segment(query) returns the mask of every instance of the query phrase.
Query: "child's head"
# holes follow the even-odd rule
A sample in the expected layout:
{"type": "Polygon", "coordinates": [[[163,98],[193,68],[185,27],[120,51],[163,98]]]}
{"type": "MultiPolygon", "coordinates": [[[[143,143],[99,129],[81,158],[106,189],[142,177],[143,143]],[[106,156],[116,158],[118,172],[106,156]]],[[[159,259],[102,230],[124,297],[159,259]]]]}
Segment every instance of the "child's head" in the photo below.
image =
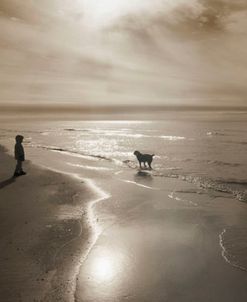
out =
{"type": "Polygon", "coordinates": [[[22,143],[22,142],[24,138],[22,135],[18,135],[15,137],[16,143],[22,143]]]}

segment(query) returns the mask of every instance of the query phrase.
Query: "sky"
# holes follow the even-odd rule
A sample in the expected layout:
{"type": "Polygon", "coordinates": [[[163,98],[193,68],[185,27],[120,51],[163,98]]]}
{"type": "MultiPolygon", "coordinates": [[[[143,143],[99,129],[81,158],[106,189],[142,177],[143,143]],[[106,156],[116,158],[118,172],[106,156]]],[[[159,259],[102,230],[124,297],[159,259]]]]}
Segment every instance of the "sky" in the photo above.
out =
{"type": "Polygon", "coordinates": [[[247,0],[78,0],[0,0],[0,104],[56,104],[105,105],[144,105],[247,106],[247,0]]]}

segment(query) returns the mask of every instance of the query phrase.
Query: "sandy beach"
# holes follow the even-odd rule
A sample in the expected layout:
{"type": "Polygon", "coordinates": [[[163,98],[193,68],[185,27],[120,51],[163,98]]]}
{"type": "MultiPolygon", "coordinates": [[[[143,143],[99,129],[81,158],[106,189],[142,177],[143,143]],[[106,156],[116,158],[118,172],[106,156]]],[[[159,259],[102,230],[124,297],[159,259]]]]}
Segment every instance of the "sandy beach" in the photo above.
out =
{"type": "Polygon", "coordinates": [[[82,212],[74,213],[79,208],[83,211],[81,203],[83,201],[85,211],[87,202],[93,198],[93,194],[82,181],[75,181],[70,177],[37,167],[28,162],[25,163],[27,175],[13,179],[12,175],[15,165],[14,159],[5,153],[1,146],[0,159],[1,164],[0,177],[0,228],[1,232],[0,265],[0,296],[2,301],[10,302],[21,301],[69,301],[73,300],[75,271],[83,251],[89,243],[90,231],[86,219],[80,219],[86,214],[82,212]]]}

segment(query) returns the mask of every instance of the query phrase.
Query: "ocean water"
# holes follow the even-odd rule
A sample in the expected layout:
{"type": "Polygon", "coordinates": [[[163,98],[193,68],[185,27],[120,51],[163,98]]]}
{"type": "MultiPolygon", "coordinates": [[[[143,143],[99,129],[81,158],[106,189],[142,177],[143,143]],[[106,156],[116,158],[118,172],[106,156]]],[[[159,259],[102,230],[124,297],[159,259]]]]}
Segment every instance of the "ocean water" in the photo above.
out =
{"type": "Polygon", "coordinates": [[[153,162],[153,168],[152,177],[170,177],[179,178],[194,183],[204,189],[229,193],[239,200],[247,202],[247,135],[246,131],[247,125],[247,113],[212,112],[200,114],[196,113],[170,114],[157,121],[142,120],[130,121],[70,121],[15,123],[0,125],[0,141],[11,149],[13,144],[13,137],[20,132],[25,136],[25,145],[29,158],[42,163],[42,158],[38,159],[35,155],[42,150],[66,154],[75,157],[80,157],[88,161],[84,168],[90,170],[99,170],[116,169],[120,166],[127,169],[136,169],[138,165],[133,153],[136,149],[143,153],[155,154],[153,162]]]}

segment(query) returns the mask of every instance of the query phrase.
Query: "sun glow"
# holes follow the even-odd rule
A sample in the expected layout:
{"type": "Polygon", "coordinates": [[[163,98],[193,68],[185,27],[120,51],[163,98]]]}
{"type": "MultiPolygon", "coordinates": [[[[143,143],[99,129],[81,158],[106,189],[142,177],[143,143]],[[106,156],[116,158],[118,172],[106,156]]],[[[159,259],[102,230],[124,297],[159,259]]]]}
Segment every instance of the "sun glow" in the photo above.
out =
{"type": "Polygon", "coordinates": [[[126,2],[122,0],[84,0],[86,10],[87,8],[93,10],[98,13],[99,12],[103,13],[101,14],[109,13],[113,13],[121,9],[126,6],[126,2]]]}
{"type": "Polygon", "coordinates": [[[160,2],[160,0],[153,0],[152,2],[149,0],[134,0],[130,1],[122,0],[78,0],[83,6],[83,11],[85,12],[85,16],[88,18],[89,22],[99,25],[105,25],[110,23],[117,18],[125,15],[132,12],[136,12],[145,9],[149,8],[154,5],[154,2],[160,2]]]}

